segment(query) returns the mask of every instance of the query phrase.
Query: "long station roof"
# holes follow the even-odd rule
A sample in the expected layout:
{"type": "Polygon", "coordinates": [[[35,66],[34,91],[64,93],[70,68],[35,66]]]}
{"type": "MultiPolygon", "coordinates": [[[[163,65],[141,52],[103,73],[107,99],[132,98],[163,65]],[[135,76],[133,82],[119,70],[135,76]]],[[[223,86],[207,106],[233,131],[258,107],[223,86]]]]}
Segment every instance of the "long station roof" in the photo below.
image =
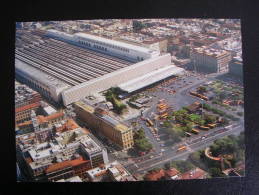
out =
{"type": "Polygon", "coordinates": [[[88,34],[84,33],[76,33],[75,35],[79,37],[80,37],[93,40],[93,41],[97,41],[109,44],[114,45],[125,48],[146,53],[151,53],[156,52],[152,50],[147,48],[134,45],[125,43],[123,42],[109,39],[98,36],[88,34]]]}
{"type": "Polygon", "coordinates": [[[117,86],[120,88],[120,89],[129,93],[145,87],[152,84],[169,77],[174,75],[181,74],[184,70],[181,68],[177,67],[173,65],[170,65],[151,72],[147,74],[128,81],[117,86]]]}

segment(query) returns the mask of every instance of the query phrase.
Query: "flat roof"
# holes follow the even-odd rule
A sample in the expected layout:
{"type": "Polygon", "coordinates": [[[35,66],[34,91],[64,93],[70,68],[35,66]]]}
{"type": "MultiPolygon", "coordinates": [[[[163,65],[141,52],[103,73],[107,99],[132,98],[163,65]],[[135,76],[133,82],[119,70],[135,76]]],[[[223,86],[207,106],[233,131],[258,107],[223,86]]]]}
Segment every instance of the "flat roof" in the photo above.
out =
{"type": "Polygon", "coordinates": [[[151,72],[142,76],[128,81],[117,86],[122,90],[127,92],[130,93],[137,90],[145,87],[149,85],[159,81],[168,77],[174,75],[181,73],[185,70],[184,69],[177,67],[173,65],[169,65],[171,66],[164,67],[157,70],[151,72]]]}
{"type": "Polygon", "coordinates": [[[75,106],[76,105],[91,113],[95,112],[94,111],[94,108],[89,105],[88,105],[81,101],[77,101],[79,102],[75,102],[75,106]]]}
{"type": "Polygon", "coordinates": [[[68,87],[71,86],[53,77],[48,74],[44,73],[44,72],[37,69],[21,61],[16,58],[15,59],[15,68],[25,73],[31,77],[36,79],[41,82],[47,85],[47,86],[51,86],[57,89],[62,88],[68,87]]]}
{"type": "Polygon", "coordinates": [[[83,135],[85,136],[80,140],[82,141],[80,141],[82,145],[83,145],[85,150],[90,154],[92,153],[101,151],[102,149],[92,138],[87,135],[83,135]]]}
{"type": "Polygon", "coordinates": [[[111,117],[107,115],[103,115],[99,117],[101,118],[108,122],[114,126],[118,125],[119,123],[119,121],[114,119],[114,118],[111,117]]]}
{"type": "MultiPolygon", "coordinates": [[[[95,83],[102,80],[113,77],[114,76],[123,73],[132,69],[134,69],[143,66],[143,64],[149,63],[158,60],[160,58],[164,58],[166,56],[170,56],[170,54],[168,53],[163,55],[147,59],[143,61],[141,61],[132,65],[122,68],[106,74],[100,77],[91,79],[91,80],[81,83],[70,88],[62,92],[63,96],[64,95],[70,92],[81,88],[95,83]]],[[[97,90],[95,91],[91,92],[94,93],[98,92],[98,90],[97,90]]],[[[127,76],[127,74],[124,75],[127,76]]]]}
{"type": "Polygon", "coordinates": [[[152,53],[156,51],[147,48],[134,45],[125,43],[123,42],[118,41],[104,38],[99,36],[92,35],[84,33],[75,33],[77,34],[73,34],[79,37],[90,39],[96,41],[104,42],[105,43],[119,46],[120,47],[126,48],[142,52],[147,53],[152,53]]]}
{"type": "Polygon", "coordinates": [[[49,106],[46,107],[42,109],[44,109],[44,110],[48,115],[53,114],[57,112],[53,107],[49,106]]]}
{"type": "Polygon", "coordinates": [[[75,176],[67,179],[61,179],[56,182],[82,182],[82,180],[79,176],[75,176]]]}

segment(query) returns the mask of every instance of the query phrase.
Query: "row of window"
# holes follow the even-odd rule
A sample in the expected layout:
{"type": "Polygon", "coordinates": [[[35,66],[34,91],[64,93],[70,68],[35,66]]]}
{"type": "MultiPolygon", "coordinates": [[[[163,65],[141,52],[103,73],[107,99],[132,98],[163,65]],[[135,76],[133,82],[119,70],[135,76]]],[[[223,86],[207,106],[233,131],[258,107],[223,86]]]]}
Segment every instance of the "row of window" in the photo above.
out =
{"type": "MultiPolygon", "coordinates": [[[[95,41],[87,39],[87,41],[92,43],[95,44],[103,45],[103,46],[119,50],[121,50],[121,51],[129,53],[129,49],[121,47],[114,45],[109,44],[97,41],[95,41]]],[[[81,43],[84,41],[79,41],[81,43]]]]}
{"type": "Polygon", "coordinates": [[[96,48],[100,50],[107,51],[107,48],[102,47],[97,45],[94,45],[94,48],[96,48]]]}

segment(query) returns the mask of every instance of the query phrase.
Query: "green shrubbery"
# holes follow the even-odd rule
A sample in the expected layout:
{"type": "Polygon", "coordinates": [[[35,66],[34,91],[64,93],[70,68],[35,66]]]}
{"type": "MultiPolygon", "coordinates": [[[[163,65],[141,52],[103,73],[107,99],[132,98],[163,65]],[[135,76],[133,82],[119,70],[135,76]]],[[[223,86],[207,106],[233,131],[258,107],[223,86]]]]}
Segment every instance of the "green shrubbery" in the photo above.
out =
{"type": "Polygon", "coordinates": [[[108,101],[112,103],[113,105],[114,110],[119,114],[120,114],[124,111],[123,110],[127,108],[127,106],[119,101],[118,99],[119,89],[117,88],[113,88],[113,87],[109,89],[105,94],[106,101],[108,101]]]}
{"type": "Polygon", "coordinates": [[[173,161],[169,163],[165,164],[165,167],[166,169],[171,168],[175,168],[181,172],[182,173],[183,173],[195,168],[195,166],[191,163],[189,161],[179,160],[177,161],[173,161]]]}
{"type": "Polygon", "coordinates": [[[205,103],[203,104],[203,108],[216,114],[220,115],[220,116],[228,118],[234,121],[240,120],[232,115],[228,114],[227,114],[223,111],[213,107],[205,103]]]}
{"type": "Polygon", "coordinates": [[[136,149],[142,152],[150,151],[153,147],[152,145],[145,136],[145,133],[143,129],[142,128],[138,130],[134,135],[134,142],[136,149]]]}

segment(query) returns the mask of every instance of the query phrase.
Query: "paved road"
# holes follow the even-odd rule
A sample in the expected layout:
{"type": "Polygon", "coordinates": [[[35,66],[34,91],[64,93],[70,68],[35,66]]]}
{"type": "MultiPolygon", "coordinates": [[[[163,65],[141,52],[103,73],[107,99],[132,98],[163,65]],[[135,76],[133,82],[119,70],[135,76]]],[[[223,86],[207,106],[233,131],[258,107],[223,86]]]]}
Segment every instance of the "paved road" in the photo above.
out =
{"type": "Polygon", "coordinates": [[[176,149],[171,149],[167,150],[160,155],[157,155],[150,159],[149,160],[147,156],[145,161],[133,163],[124,166],[133,174],[138,173],[143,173],[148,170],[153,168],[154,167],[162,166],[165,163],[169,161],[175,160],[186,159],[190,153],[194,152],[198,150],[203,149],[210,145],[216,140],[225,136],[233,134],[238,134],[242,131],[244,131],[243,124],[239,123],[235,125],[237,125],[230,129],[218,133],[214,135],[213,134],[209,136],[205,139],[200,139],[196,142],[195,140],[193,143],[188,144],[187,150],[179,153],[177,153],[176,149]]]}
{"type": "MultiPolygon", "coordinates": [[[[168,105],[172,106],[174,110],[178,110],[179,109],[183,106],[189,105],[195,101],[195,98],[188,95],[186,95],[186,91],[190,90],[189,89],[199,85],[204,82],[208,81],[206,77],[200,80],[193,76],[192,76],[184,78],[185,82],[183,80],[183,78],[179,78],[181,79],[175,81],[168,85],[167,89],[168,88],[172,87],[178,91],[173,95],[166,92],[165,92],[158,90],[158,92],[148,93],[149,95],[153,95],[152,101],[149,103],[150,107],[142,113],[144,118],[150,118],[151,114],[157,112],[156,107],[157,103],[159,99],[166,99],[168,105]],[[192,84],[187,84],[189,85],[185,84],[190,82],[192,82],[192,84]],[[181,87],[183,85],[186,87],[181,87]],[[179,88],[179,84],[180,82],[180,86],[179,88]]],[[[138,120],[140,125],[144,130],[147,137],[150,141],[153,146],[155,153],[159,153],[161,152],[161,148],[160,144],[154,137],[150,130],[146,125],[144,121],[138,120]]]]}
{"type": "MultiPolygon", "coordinates": [[[[204,101],[199,98],[195,97],[189,95],[189,91],[192,89],[197,87],[206,82],[207,82],[215,80],[217,79],[213,78],[219,74],[215,74],[204,77],[205,76],[190,75],[179,78],[174,81],[166,86],[161,87],[167,89],[175,89],[177,93],[173,94],[170,94],[167,92],[163,90],[159,89],[155,92],[145,92],[149,95],[153,96],[152,100],[149,104],[150,108],[149,108],[143,113],[143,117],[147,118],[151,118],[152,114],[157,112],[156,107],[157,103],[159,99],[166,99],[167,104],[169,105],[175,110],[181,109],[183,106],[187,106],[191,104],[195,101],[204,102],[204,101]]],[[[147,137],[149,139],[153,146],[156,153],[160,153],[161,151],[160,143],[156,140],[150,131],[150,130],[147,126],[146,128],[145,122],[141,121],[139,121],[140,125],[144,130],[147,137]]],[[[226,112],[229,113],[233,114],[232,112],[228,111],[226,112]]]]}

